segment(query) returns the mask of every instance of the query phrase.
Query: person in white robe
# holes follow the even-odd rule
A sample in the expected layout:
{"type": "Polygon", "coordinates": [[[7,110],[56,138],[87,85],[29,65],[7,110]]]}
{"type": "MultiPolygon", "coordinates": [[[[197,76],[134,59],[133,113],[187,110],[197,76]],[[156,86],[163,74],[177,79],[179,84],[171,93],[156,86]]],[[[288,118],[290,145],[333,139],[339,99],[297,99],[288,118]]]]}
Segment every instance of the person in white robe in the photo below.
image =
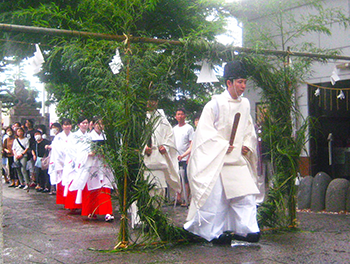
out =
{"type": "Polygon", "coordinates": [[[257,141],[254,127],[250,113],[250,102],[242,96],[246,86],[246,72],[241,62],[236,61],[226,64],[224,71],[227,89],[221,94],[213,96],[211,101],[205,105],[199,121],[194,140],[188,167],[189,180],[192,193],[192,199],[184,228],[193,233],[217,244],[229,244],[234,239],[252,242],[258,242],[260,233],[256,217],[256,202],[255,198],[260,192],[257,186],[258,179],[256,171],[257,167],[256,145],[257,141]],[[233,145],[229,144],[232,131],[234,117],[237,112],[241,115],[236,132],[233,145]]]}
{"type": "Polygon", "coordinates": [[[63,188],[62,181],[62,175],[66,156],[66,152],[69,147],[69,138],[71,135],[72,124],[70,119],[62,119],[62,131],[55,135],[51,145],[50,146],[51,151],[50,154],[50,162],[49,166],[48,173],[50,177],[50,181],[52,185],[56,185],[56,204],[64,204],[63,188]]]}
{"type": "Polygon", "coordinates": [[[69,137],[68,148],[66,154],[62,176],[62,184],[64,188],[65,208],[73,210],[80,209],[82,208],[82,190],[84,189],[70,187],[74,179],[77,179],[87,160],[90,153],[89,153],[91,141],[90,135],[87,131],[89,124],[88,120],[84,117],[80,117],[78,120],[78,127],[80,128],[69,137]]]}
{"type": "MultiPolygon", "coordinates": [[[[175,144],[175,140],[172,127],[167,119],[163,110],[161,109],[157,109],[158,101],[155,97],[148,101],[147,107],[148,109],[146,116],[149,123],[150,121],[154,129],[150,139],[143,150],[144,162],[146,168],[144,176],[150,183],[155,184],[151,194],[152,196],[157,195],[164,198],[165,196],[165,191],[168,187],[175,191],[175,194],[181,191],[181,183],[179,174],[178,161],[177,156],[178,156],[175,144]]],[[[136,201],[131,205],[132,227],[133,229],[139,222],[139,218],[137,214],[137,210],[136,201]]]]}
{"type": "Polygon", "coordinates": [[[82,192],[82,210],[81,215],[87,216],[91,219],[97,218],[97,215],[104,215],[106,221],[108,222],[114,219],[111,198],[111,190],[115,184],[114,176],[111,169],[104,163],[101,155],[94,152],[91,144],[103,144],[106,139],[106,137],[103,131],[101,120],[93,120],[93,130],[89,133],[90,143],[87,142],[87,148],[83,149],[81,153],[77,153],[77,156],[81,158],[77,164],[76,173],[77,173],[69,187],[69,191],[78,191],[78,193],[82,192]]]}

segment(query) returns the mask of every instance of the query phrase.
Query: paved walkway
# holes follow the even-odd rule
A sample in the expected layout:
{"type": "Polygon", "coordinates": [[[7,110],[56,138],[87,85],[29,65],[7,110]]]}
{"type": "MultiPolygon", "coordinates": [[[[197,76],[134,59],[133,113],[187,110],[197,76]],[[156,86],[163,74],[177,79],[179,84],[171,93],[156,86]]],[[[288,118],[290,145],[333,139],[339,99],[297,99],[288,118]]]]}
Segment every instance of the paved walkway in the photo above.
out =
{"type": "MultiPolygon", "coordinates": [[[[37,193],[32,189],[28,192],[7,187],[7,184],[3,184],[3,235],[4,239],[3,250],[3,263],[65,263],[69,264],[78,263],[350,263],[350,216],[308,213],[298,213],[298,218],[302,231],[273,234],[264,234],[258,246],[246,247],[214,246],[210,243],[183,245],[166,249],[121,253],[106,253],[90,250],[92,248],[110,250],[116,245],[119,228],[119,220],[107,224],[102,218],[97,220],[89,220],[79,215],[71,215],[59,205],[55,205],[55,197],[44,193],[37,193]]],[[[186,208],[176,207],[175,210],[169,206],[167,209],[175,219],[180,226],[183,222],[187,212],[186,208]]]]}

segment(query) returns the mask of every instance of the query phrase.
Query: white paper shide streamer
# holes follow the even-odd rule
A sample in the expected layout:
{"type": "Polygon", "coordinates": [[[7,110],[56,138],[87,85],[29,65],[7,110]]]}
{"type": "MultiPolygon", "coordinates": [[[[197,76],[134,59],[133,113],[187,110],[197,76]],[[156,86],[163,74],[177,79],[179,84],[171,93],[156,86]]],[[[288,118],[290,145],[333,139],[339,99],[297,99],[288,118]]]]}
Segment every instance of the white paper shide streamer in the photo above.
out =
{"type": "Polygon", "coordinates": [[[317,89],[314,94],[316,97],[320,96],[320,88],[317,88],[317,89]]]}
{"type": "Polygon", "coordinates": [[[340,77],[338,75],[338,70],[335,66],[332,72],[332,76],[331,74],[330,80],[333,86],[339,79],[340,81],[340,77]]]}
{"type": "Polygon", "coordinates": [[[341,89],[337,97],[337,98],[341,100],[345,99],[345,96],[342,90],[341,89]]]}
{"type": "Polygon", "coordinates": [[[217,82],[219,82],[219,81],[215,75],[215,73],[213,69],[211,68],[211,64],[207,61],[209,60],[204,60],[202,63],[202,65],[200,73],[197,80],[197,83],[217,82]]]}
{"type": "Polygon", "coordinates": [[[35,44],[36,51],[34,52],[34,56],[29,58],[29,63],[33,70],[33,73],[36,74],[40,72],[42,64],[45,62],[42,53],[38,44],[35,44]]]}
{"type": "Polygon", "coordinates": [[[119,73],[121,68],[123,67],[123,62],[122,64],[121,58],[119,53],[119,49],[117,47],[116,51],[116,55],[114,55],[112,60],[109,64],[110,67],[113,73],[113,74],[117,74],[119,73]]]}

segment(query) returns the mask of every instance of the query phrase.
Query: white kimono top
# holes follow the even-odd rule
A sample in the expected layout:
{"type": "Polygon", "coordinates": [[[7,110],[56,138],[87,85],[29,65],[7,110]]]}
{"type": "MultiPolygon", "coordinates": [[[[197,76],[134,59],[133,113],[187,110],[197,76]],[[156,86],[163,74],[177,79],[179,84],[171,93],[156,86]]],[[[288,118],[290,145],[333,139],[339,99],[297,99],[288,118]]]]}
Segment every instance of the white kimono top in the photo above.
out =
{"type": "Polygon", "coordinates": [[[214,95],[211,101],[206,104],[201,115],[193,142],[188,168],[189,181],[192,195],[192,200],[187,220],[192,219],[198,209],[204,205],[219,177],[221,177],[225,193],[227,199],[230,199],[250,194],[260,194],[257,185],[257,176],[256,171],[257,167],[256,145],[257,141],[254,127],[250,113],[250,104],[248,99],[241,97],[237,99],[232,98],[227,90],[219,95],[214,95]],[[235,139],[233,144],[234,148],[232,152],[227,155],[234,117],[238,111],[241,115],[237,129],[235,139]],[[246,156],[243,156],[241,152],[243,146],[247,146],[250,150],[246,156]]]}
{"type": "MultiPolygon", "coordinates": [[[[66,155],[62,177],[62,186],[68,186],[72,181],[74,179],[79,176],[80,171],[85,164],[87,160],[90,150],[91,138],[89,133],[82,133],[80,129],[73,133],[69,138],[68,147],[66,155]]],[[[76,189],[74,188],[72,189],[70,188],[71,191],[76,189]]]]}
{"type": "Polygon", "coordinates": [[[60,132],[62,133],[57,134],[54,138],[51,145],[50,161],[48,173],[50,177],[51,184],[57,184],[62,181],[62,174],[64,166],[64,164],[66,156],[66,152],[69,147],[69,137],[73,134],[69,132],[68,137],[65,132],[60,132]]]}
{"type": "Polygon", "coordinates": [[[93,130],[89,133],[86,133],[87,135],[78,134],[77,141],[78,146],[76,156],[75,169],[76,175],[73,179],[71,184],[69,188],[70,191],[79,190],[83,190],[87,184],[87,190],[92,190],[99,189],[103,187],[109,188],[113,188],[114,177],[112,172],[107,165],[103,163],[103,159],[99,155],[87,156],[91,151],[91,144],[93,140],[105,140],[105,136],[104,133],[98,134],[93,130]]]}

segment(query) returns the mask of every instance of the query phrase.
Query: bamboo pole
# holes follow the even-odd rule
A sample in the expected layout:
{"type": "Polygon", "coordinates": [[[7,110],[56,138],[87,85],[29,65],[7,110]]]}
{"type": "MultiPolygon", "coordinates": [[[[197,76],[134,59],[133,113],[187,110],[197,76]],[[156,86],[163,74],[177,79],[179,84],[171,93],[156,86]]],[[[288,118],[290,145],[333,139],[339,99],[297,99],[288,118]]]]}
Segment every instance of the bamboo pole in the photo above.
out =
{"type": "MultiPolygon", "coordinates": [[[[128,38],[123,35],[116,35],[100,33],[89,32],[73,30],[56,29],[50,28],[39,27],[27,26],[8,24],[4,24],[0,23],[0,31],[9,32],[34,33],[35,34],[56,35],[69,36],[73,36],[85,38],[93,38],[111,40],[115,40],[120,42],[124,41],[128,38]]],[[[157,39],[144,37],[140,37],[128,36],[130,42],[138,42],[160,44],[183,45],[182,41],[162,39],[157,39]]]]}
{"type": "MultiPolygon", "coordinates": [[[[128,247],[130,243],[129,242],[129,237],[127,233],[127,196],[128,174],[125,170],[124,173],[124,181],[123,196],[122,213],[123,215],[121,219],[120,231],[122,235],[122,240],[113,248],[116,249],[124,249],[128,247]]],[[[126,77],[127,93],[129,88],[130,72],[130,57],[127,62],[126,73],[126,77]]],[[[126,48],[126,52],[130,53],[131,55],[131,44],[129,36],[127,38],[126,48]]],[[[130,116],[129,102],[127,101],[125,105],[125,112],[126,116],[130,116]]],[[[124,148],[127,150],[129,142],[126,140],[124,143],[124,148]]]]}
{"type": "MultiPolygon", "coordinates": [[[[0,31],[7,32],[15,32],[28,33],[39,34],[52,35],[73,36],[85,38],[96,38],[100,39],[113,40],[121,42],[126,40],[128,38],[124,35],[116,35],[72,30],[57,29],[40,27],[27,26],[10,24],[6,24],[0,23],[0,31]]],[[[257,49],[240,47],[228,45],[227,46],[220,43],[214,43],[215,47],[219,52],[232,51],[251,53],[263,54],[267,54],[279,56],[286,56],[305,57],[319,59],[324,59],[343,60],[350,61],[350,56],[333,55],[310,53],[301,52],[283,51],[275,50],[257,49]]],[[[129,36],[129,41],[133,43],[139,42],[140,43],[167,44],[179,46],[186,44],[183,42],[178,40],[160,39],[141,37],[129,36]]]]}

